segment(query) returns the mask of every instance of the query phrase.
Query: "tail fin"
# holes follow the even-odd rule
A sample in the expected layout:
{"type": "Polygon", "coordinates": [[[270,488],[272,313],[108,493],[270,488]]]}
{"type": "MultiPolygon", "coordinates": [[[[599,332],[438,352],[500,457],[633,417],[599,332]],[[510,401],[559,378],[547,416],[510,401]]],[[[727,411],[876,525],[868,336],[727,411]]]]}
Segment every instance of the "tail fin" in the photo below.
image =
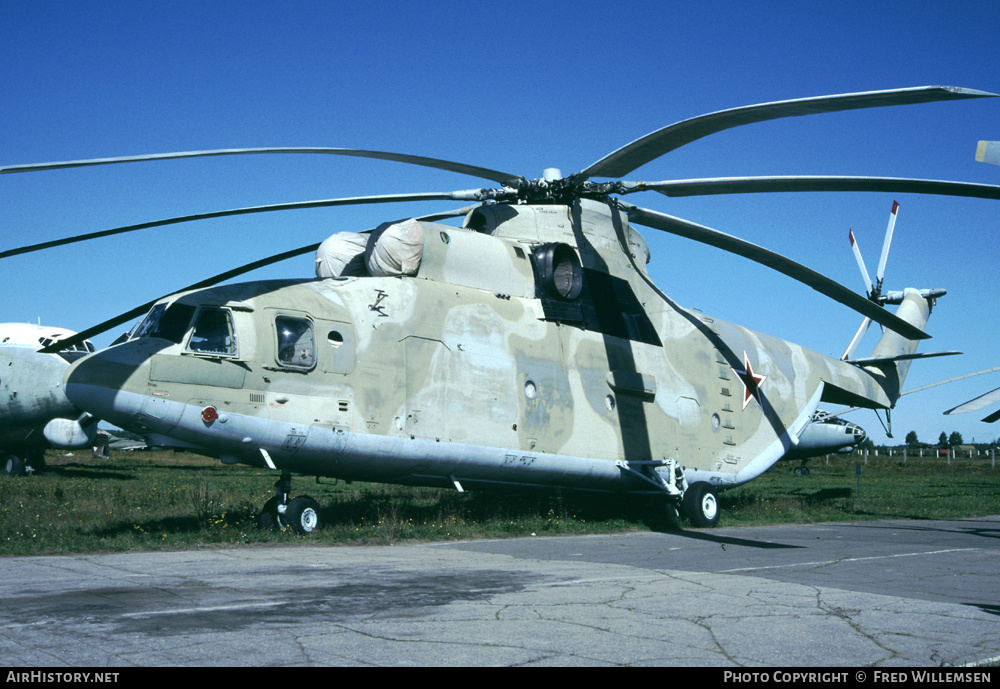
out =
{"type": "MultiPolygon", "coordinates": [[[[917,354],[916,351],[919,341],[906,338],[886,328],[869,358],[851,361],[857,365],[877,368],[881,375],[876,375],[890,400],[897,400],[913,359],[959,353],[952,352],[917,354]]],[[[896,315],[920,329],[924,329],[930,315],[932,305],[938,296],[943,296],[946,290],[919,290],[908,288],[903,293],[891,292],[883,296],[885,303],[900,303],[896,315]]]]}

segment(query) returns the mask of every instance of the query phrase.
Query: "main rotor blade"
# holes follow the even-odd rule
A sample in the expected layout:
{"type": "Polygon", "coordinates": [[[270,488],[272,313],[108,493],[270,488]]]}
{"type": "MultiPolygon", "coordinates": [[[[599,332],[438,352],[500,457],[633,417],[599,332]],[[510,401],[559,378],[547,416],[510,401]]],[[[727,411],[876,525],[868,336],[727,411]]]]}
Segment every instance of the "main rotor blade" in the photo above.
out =
{"type": "Polygon", "coordinates": [[[979,162],[983,162],[988,164],[1000,166],[1000,141],[987,141],[983,140],[978,142],[975,160],[979,162]]]}
{"type": "Polygon", "coordinates": [[[755,177],[733,177],[675,180],[655,182],[622,182],[623,193],[652,190],[670,197],[750,193],[795,192],[882,192],[915,193],[969,197],[1000,200],[1000,186],[984,184],[907,178],[859,176],[759,176],[755,177]]]}
{"type": "MultiPolygon", "coordinates": [[[[69,337],[56,342],[38,351],[42,353],[54,353],[73,346],[104,332],[141,316],[149,311],[155,303],[172,294],[209,287],[254,270],[317,250],[320,243],[314,243],[251,262],[200,281],[155,299],[69,337]]],[[[472,207],[465,207],[460,209],[422,216],[417,219],[432,222],[442,219],[466,215],[472,207]]]]}
{"type": "Polygon", "coordinates": [[[878,107],[923,103],[936,101],[996,96],[988,92],[949,86],[920,87],[823,96],[758,104],[719,111],[678,122],[646,135],[611,153],[575,175],[574,179],[585,179],[591,177],[620,177],[669,152],[708,135],[743,125],[787,117],[878,107]]]}
{"type": "Polygon", "coordinates": [[[320,243],[315,243],[252,262],[198,282],[166,295],[157,298],[80,332],[72,336],[56,342],[38,351],[42,353],[54,353],[67,348],[141,316],[149,311],[155,303],[171,294],[212,286],[226,280],[256,269],[310,252],[318,249],[320,243]]]}
{"type": "Polygon", "coordinates": [[[976,398],[944,412],[945,415],[965,413],[976,411],[995,402],[1000,401],[1000,388],[997,388],[976,398]]]}
{"type": "Polygon", "coordinates": [[[946,384],[960,380],[985,374],[1000,371],[1000,366],[996,366],[978,371],[961,375],[938,381],[902,392],[900,396],[906,395],[922,391],[934,387],[946,384]]]}
{"type": "Polygon", "coordinates": [[[223,217],[267,212],[338,206],[432,200],[480,201],[482,197],[479,189],[451,192],[435,192],[353,197],[265,205],[181,216],[89,233],[8,250],[0,252],[0,259],[93,239],[157,227],[193,221],[223,217]]]}
{"type": "Polygon", "coordinates": [[[752,243],[704,226],[644,208],[623,204],[626,208],[630,221],[684,237],[728,251],[774,269],[811,287],[815,290],[849,307],[909,339],[925,339],[931,337],[914,326],[844,286],[788,258],[752,243]]]}
{"type": "Polygon", "coordinates": [[[358,149],[311,147],[268,147],[256,148],[223,149],[102,158],[70,161],[6,166],[0,167],[0,174],[124,163],[186,158],[232,155],[278,153],[289,154],[323,154],[380,159],[445,170],[496,181],[502,184],[507,184],[522,179],[521,176],[466,164],[422,156],[358,149]]]}

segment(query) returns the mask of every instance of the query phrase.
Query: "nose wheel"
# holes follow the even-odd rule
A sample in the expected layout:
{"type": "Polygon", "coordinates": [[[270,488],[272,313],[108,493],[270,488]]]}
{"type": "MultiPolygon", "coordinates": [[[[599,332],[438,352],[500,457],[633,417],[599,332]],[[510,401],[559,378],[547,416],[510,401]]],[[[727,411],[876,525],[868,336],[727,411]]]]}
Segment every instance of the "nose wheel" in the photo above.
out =
{"type": "Polygon", "coordinates": [[[290,499],[288,497],[291,490],[291,473],[283,469],[280,479],[275,483],[276,493],[264,506],[259,516],[259,521],[261,528],[272,530],[283,530],[290,527],[297,534],[309,534],[322,527],[322,518],[319,504],[309,496],[300,496],[290,499]]]}

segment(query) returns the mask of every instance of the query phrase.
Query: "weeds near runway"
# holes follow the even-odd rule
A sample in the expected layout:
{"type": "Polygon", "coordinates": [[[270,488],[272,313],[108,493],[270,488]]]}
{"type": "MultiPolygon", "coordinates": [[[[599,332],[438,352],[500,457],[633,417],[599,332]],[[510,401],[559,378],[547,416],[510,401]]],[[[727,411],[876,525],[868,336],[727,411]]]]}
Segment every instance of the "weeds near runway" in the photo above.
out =
{"type": "MultiPolygon", "coordinates": [[[[293,494],[309,494],[321,504],[327,528],[307,538],[258,529],[258,510],[273,493],[274,471],[230,466],[183,452],[150,451],[137,453],[112,453],[110,460],[49,454],[47,470],[39,475],[0,479],[0,555],[17,555],[192,548],[274,543],[361,544],[615,532],[669,528],[660,503],[613,497],[580,497],[558,494],[496,494],[343,482],[296,477],[293,494]]],[[[784,463],[750,484],[721,494],[722,525],[890,518],[943,518],[1000,514],[1000,468],[992,468],[990,461],[920,459],[903,464],[889,459],[871,458],[856,476],[857,459],[811,460],[809,476],[797,476],[784,463]]]]}

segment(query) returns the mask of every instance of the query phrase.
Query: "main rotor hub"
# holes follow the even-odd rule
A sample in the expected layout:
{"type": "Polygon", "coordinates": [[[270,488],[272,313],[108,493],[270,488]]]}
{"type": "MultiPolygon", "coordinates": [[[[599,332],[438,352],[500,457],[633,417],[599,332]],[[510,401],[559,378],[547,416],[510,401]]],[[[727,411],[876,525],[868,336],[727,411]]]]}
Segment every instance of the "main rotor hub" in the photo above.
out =
{"type": "Polygon", "coordinates": [[[515,187],[506,187],[501,190],[486,190],[484,197],[498,201],[516,201],[520,203],[539,204],[554,204],[569,205],[579,198],[605,199],[609,194],[624,192],[621,182],[596,183],[574,177],[564,178],[558,168],[546,168],[541,179],[529,180],[518,180],[515,187]]]}

